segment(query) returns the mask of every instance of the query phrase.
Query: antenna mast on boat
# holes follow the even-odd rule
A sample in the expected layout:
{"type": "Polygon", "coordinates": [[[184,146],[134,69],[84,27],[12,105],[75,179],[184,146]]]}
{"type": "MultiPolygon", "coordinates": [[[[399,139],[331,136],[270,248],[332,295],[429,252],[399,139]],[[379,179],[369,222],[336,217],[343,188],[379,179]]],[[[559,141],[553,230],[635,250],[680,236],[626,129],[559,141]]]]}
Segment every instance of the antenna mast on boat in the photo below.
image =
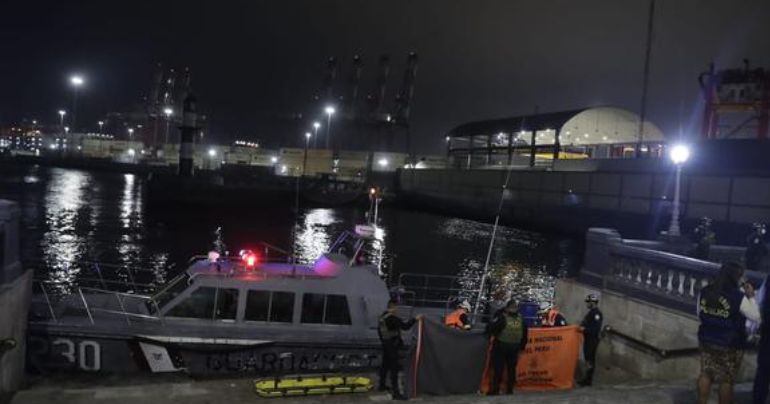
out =
{"type": "Polygon", "coordinates": [[[507,188],[513,166],[511,164],[508,169],[505,181],[502,187],[501,194],[490,241],[485,261],[484,268],[473,313],[474,322],[476,318],[480,307],[489,270],[489,265],[498,227],[505,198],[507,188]]]}
{"type": "MultiPolygon", "coordinates": [[[[496,233],[498,228],[504,202],[508,185],[513,168],[513,164],[509,160],[509,164],[505,180],[502,186],[500,198],[489,245],[486,257],[483,271],[478,293],[473,312],[473,320],[475,323],[481,303],[489,272],[489,265],[496,237],[496,233]]],[[[527,116],[525,116],[521,119],[519,131],[523,133],[527,116]]],[[[539,107],[535,105],[535,116],[538,113],[539,107]]],[[[533,127],[533,139],[535,138],[534,134],[536,131],[533,127]]]]}

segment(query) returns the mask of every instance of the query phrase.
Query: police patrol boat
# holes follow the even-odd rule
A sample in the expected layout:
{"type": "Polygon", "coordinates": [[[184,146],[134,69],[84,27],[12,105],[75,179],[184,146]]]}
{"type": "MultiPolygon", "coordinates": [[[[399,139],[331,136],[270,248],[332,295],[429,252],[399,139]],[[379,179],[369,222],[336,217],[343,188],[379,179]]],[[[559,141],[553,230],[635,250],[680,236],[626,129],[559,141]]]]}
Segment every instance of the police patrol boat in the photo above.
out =
{"type": "Polygon", "coordinates": [[[369,369],[379,366],[380,356],[377,331],[378,319],[389,298],[389,291],[376,266],[362,263],[369,234],[345,232],[328,251],[310,265],[282,262],[273,262],[250,251],[232,257],[211,252],[208,256],[194,258],[187,269],[151,296],[79,286],[70,294],[56,300],[42,288],[43,293],[37,296],[30,311],[28,355],[28,367],[31,371],[142,372],[185,372],[198,375],[212,375],[246,371],[252,375],[289,374],[369,369]]]}

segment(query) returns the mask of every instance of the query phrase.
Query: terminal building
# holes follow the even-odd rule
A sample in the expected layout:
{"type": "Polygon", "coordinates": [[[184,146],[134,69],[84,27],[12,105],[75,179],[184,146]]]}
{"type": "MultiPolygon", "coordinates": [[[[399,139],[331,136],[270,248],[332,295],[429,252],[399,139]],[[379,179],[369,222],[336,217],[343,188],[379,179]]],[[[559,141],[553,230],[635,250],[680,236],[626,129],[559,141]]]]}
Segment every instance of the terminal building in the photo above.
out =
{"type": "Polygon", "coordinates": [[[447,153],[451,165],[457,168],[489,168],[515,166],[551,166],[556,159],[627,158],[636,156],[637,146],[642,156],[659,157],[663,151],[664,137],[660,129],[648,121],[641,125],[639,116],[627,110],[614,107],[595,107],[581,109],[471,122],[455,127],[446,135],[447,153]]]}

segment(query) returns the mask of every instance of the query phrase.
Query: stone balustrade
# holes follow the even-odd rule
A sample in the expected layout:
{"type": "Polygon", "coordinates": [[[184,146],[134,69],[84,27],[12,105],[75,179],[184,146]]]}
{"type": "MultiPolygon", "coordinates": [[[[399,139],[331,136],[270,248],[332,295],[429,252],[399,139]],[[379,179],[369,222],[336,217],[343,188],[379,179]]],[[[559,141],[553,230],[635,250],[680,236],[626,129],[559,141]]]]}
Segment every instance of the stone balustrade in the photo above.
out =
{"type": "MultiPolygon", "coordinates": [[[[701,289],[715,277],[719,270],[720,264],[663,251],[658,243],[622,239],[616,231],[609,229],[590,229],[587,238],[586,260],[581,280],[596,287],[621,293],[628,296],[695,315],[697,300],[701,289]]],[[[757,287],[764,279],[764,274],[747,271],[746,275],[757,287]]]]}

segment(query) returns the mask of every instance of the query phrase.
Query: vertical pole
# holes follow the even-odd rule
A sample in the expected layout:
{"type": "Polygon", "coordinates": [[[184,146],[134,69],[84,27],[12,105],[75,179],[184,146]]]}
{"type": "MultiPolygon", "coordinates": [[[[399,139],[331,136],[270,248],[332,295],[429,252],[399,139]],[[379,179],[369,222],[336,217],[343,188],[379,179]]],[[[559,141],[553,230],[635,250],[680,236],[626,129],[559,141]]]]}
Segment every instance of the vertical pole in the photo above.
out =
{"type": "Polygon", "coordinates": [[[309,139],[310,138],[306,136],[306,140],[304,149],[304,153],[302,169],[302,176],[304,177],[306,173],[306,167],[308,155],[309,139]]]}
{"type": "Polygon", "coordinates": [[[486,160],[486,165],[490,165],[491,163],[492,149],[492,135],[490,134],[491,135],[487,135],[486,160]]]}
{"type": "Polygon", "coordinates": [[[470,169],[472,166],[472,157],[474,150],[474,140],[475,140],[473,135],[472,134],[469,138],[468,152],[467,165],[467,169],[470,169]]]}
{"type": "Polygon", "coordinates": [[[680,236],[679,218],[680,204],[681,173],[681,164],[677,164],[676,169],[675,190],[671,220],[669,229],[668,234],[672,236],[680,236]]]}
{"type": "Polygon", "coordinates": [[[531,133],[530,157],[530,167],[534,167],[535,166],[536,156],[536,132],[537,132],[534,128],[531,133]]]}
{"type": "Polygon", "coordinates": [[[76,85],[74,86],[73,95],[73,100],[72,121],[72,128],[73,134],[77,129],[77,123],[76,119],[77,113],[77,108],[78,90],[78,86],[76,85]]]}
{"type": "Polygon", "coordinates": [[[327,113],[328,118],[327,119],[327,125],[326,144],[326,149],[330,149],[330,130],[331,114],[329,114],[327,113]]]}
{"type": "Polygon", "coordinates": [[[554,141],[553,158],[554,161],[559,159],[560,147],[560,131],[559,129],[555,129],[554,141]]]}
{"type": "Polygon", "coordinates": [[[508,136],[508,141],[507,160],[507,164],[509,167],[512,163],[513,142],[513,140],[514,135],[512,131],[508,136]]]}
{"type": "Polygon", "coordinates": [[[198,129],[196,125],[197,116],[196,113],[196,100],[194,96],[188,94],[183,103],[183,115],[182,126],[180,127],[181,137],[179,167],[179,176],[184,177],[192,177],[193,173],[193,157],[194,151],[193,142],[195,131],[198,129]]]}
{"type": "Polygon", "coordinates": [[[642,158],[641,149],[644,138],[644,124],[646,117],[646,110],[650,64],[651,50],[653,35],[654,20],[655,0],[650,0],[649,6],[646,43],[642,87],[642,93],[640,111],[640,116],[637,142],[635,150],[636,158],[642,158]]]}

